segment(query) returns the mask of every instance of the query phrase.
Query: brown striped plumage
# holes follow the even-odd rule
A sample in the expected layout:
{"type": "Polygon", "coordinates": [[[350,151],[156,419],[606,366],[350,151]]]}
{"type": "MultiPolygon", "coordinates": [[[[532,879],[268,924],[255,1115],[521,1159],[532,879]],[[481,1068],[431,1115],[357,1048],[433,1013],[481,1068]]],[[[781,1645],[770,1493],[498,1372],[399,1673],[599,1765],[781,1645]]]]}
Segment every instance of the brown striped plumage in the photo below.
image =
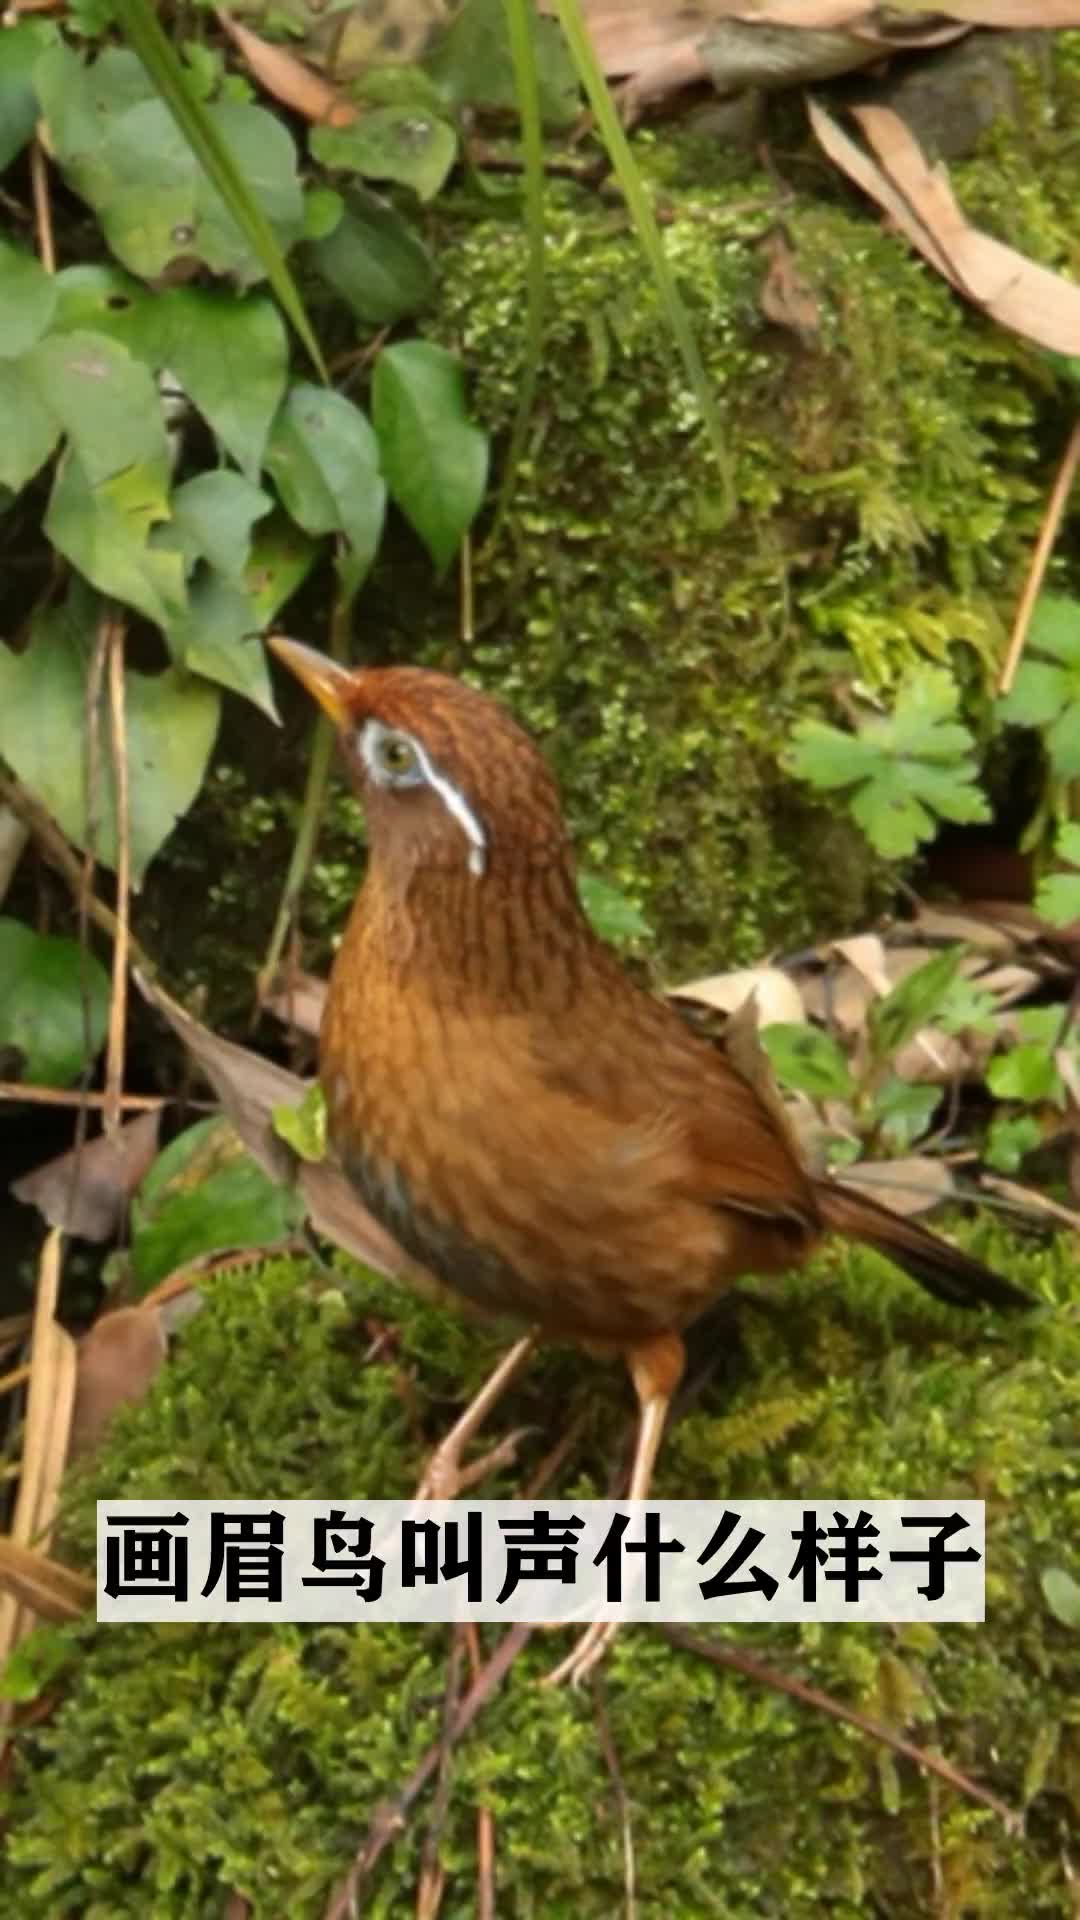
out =
{"type": "MultiPolygon", "coordinates": [[[[778,1109],[667,1005],[639,988],[592,932],[579,906],[557,792],[539,752],[500,706],[457,681],[415,668],[344,670],[294,642],[275,640],[274,648],[334,717],[348,768],[366,809],[370,861],[333,970],[319,1052],[332,1137],[366,1204],[411,1256],[479,1306],[514,1315],[543,1332],[625,1352],[642,1404],[642,1430],[630,1494],[642,1497],[683,1352],[677,1335],[741,1275],[799,1265],[830,1227],[873,1244],[933,1290],[961,1304],[1022,1304],[1020,1292],[922,1228],[807,1172],[778,1109]],[[400,775],[381,766],[388,731],[391,757],[412,761],[400,775]]],[[[577,1677],[604,1644],[598,1631],[571,1664],[577,1677]]],[[[448,1462],[435,1490],[449,1491],[468,1416],[448,1462]]]]}

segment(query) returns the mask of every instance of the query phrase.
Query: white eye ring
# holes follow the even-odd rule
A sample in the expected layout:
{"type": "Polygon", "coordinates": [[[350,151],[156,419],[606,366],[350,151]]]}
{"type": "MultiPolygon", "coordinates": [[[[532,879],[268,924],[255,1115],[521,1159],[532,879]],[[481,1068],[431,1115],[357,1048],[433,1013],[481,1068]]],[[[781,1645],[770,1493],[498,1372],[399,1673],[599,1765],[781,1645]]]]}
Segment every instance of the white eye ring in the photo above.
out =
{"type": "Polygon", "coordinates": [[[369,720],[364,727],[359,742],[362,757],[373,781],[379,786],[399,789],[418,786],[424,782],[425,774],[420,751],[410,735],[385,727],[376,720],[369,720]]]}
{"type": "Polygon", "coordinates": [[[474,877],[482,877],[486,866],[487,840],[483,827],[463,793],[434,765],[423,746],[411,735],[385,726],[372,717],[363,726],[358,743],[362,759],[373,782],[379,787],[400,790],[426,785],[433,791],[464,834],[468,845],[468,867],[474,877]]]}

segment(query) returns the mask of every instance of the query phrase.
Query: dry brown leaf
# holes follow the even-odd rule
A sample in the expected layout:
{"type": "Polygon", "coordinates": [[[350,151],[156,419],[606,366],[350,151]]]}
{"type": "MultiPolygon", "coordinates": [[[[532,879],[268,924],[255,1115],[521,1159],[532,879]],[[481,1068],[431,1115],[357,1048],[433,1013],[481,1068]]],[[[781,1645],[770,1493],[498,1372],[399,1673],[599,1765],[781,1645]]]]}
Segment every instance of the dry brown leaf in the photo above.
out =
{"type": "Polygon", "coordinates": [[[759,1023],[765,1025],[782,1022],[802,1023],[806,1016],[799,988],[787,973],[776,967],[761,966],[736,970],[691,981],[669,990],[672,998],[696,1000],[723,1013],[732,1014],[752,996],[756,995],[759,1023]]]}
{"type": "Polygon", "coordinates": [[[889,992],[891,983],[887,969],[884,943],[879,936],[870,934],[854,936],[831,943],[831,950],[849,963],[867,983],[876,995],[883,996],[889,992]]]}
{"type": "Polygon", "coordinates": [[[869,32],[888,31],[896,24],[888,16],[911,15],[912,26],[924,23],[929,33],[943,17],[972,26],[1000,29],[1045,29],[1080,25],[1080,0],[942,0],[928,8],[923,0],[894,0],[886,7],[867,5],[865,0],[711,0],[717,15],[755,23],[815,30],[841,28],[869,32]]]}
{"type": "Polygon", "coordinates": [[[1080,354],[1080,287],[970,225],[954,201],[944,168],[931,166],[899,116],[885,107],[855,107],[853,114],[876,151],[877,161],[858,147],[818,103],[810,101],[809,110],[814,133],[827,155],[889,213],[900,231],[947,280],[990,314],[998,323],[1042,345],[1068,355],[1080,354]]]}
{"type": "Polygon", "coordinates": [[[82,1146],[81,1154],[71,1150],[39,1166],[11,1184],[11,1192],[22,1202],[36,1206],[49,1224],[80,1238],[100,1243],[113,1239],[123,1224],[131,1196],[156,1157],[161,1113],[160,1107],[124,1124],[116,1141],[103,1133],[82,1146]]]}
{"type": "Polygon", "coordinates": [[[76,1359],[76,1384],[68,1451],[69,1461],[83,1456],[97,1448],[117,1407],[142,1400],[166,1358],[166,1342],[160,1315],[152,1308],[142,1305],[118,1308],[101,1316],[78,1344],[76,1359]]]}
{"type": "Polygon", "coordinates": [[[913,923],[915,928],[929,939],[938,941],[945,940],[966,944],[988,953],[1002,956],[1015,952],[1015,939],[1007,930],[957,908],[941,908],[920,902],[916,909],[913,923]]]}
{"type": "Polygon", "coordinates": [[[322,76],[282,45],[264,40],[220,8],[217,17],[255,78],[264,90],[283,105],[301,114],[310,122],[338,128],[352,124],[359,116],[359,108],[322,76]]]}
{"type": "Polygon", "coordinates": [[[839,1183],[863,1194],[901,1214],[919,1214],[953,1196],[956,1184],[950,1169],[942,1161],[925,1156],[914,1155],[874,1162],[864,1162],[845,1169],[837,1178],[839,1183]]]}
{"type": "Polygon", "coordinates": [[[60,1623],[78,1619],[94,1608],[96,1596],[95,1582],[86,1575],[67,1567],[43,1553],[6,1536],[0,1536],[0,1592],[9,1597],[11,1602],[40,1618],[60,1623]]]}
{"type": "Polygon", "coordinates": [[[796,255],[785,234],[779,229],[774,229],[765,239],[763,246],[767,261],[767,270],[759,295],[760,310],[770,322],[794,333],[804,347],[809,348],[815,344],[820,332],[820,306],[812,284],[800,269],[796,255]]]}
{"type": "Polygon", "coordinates": [[[430,1297],[449,1298],[434,1279],[422,1273],[365,1209],[337,1162],[329,1158],[321,1163],[299,1162],[289,1147],[273,1130],[272,1111],[278,1105],[297,1106],[311,1083],[245,1048],[220,1038],[190,1015],[162,989],[136,970],[135,977],[141,991],[177,1034],[216,1093],[223,1108],[249,1153],[272,1179],[299,1187],[314,1229],[380,1272],[400,1279],[430,1297]]]}
{"type": "Polygon", "coordinates": [[[283,1023],[316,1037],[320,1028],[328,987],[326,979],[295,968],[282,968],[275,976],[262,998],[262,1005],[283,1023]]]}

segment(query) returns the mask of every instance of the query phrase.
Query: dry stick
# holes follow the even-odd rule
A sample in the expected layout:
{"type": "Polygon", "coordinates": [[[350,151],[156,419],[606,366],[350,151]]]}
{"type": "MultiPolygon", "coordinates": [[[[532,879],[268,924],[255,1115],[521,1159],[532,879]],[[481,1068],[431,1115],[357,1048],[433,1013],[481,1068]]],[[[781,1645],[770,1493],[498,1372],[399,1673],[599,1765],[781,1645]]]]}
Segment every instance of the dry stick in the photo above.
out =
{"type": "Polygon", "coordinates": [[[611,1777],[622,1842],[624,1870],[625,1920],[636,1920],[636,1863],[629,1801],[607,1714],[601,1677],[599,1673],[594,1673],[592,1683],[600,1749],[611,1777]]]}
{"type": "MultiPolygon", "coordinates": [[[[377,1807],[365,1839],[339,1888],[332,1894],[322,1920],[348,1920],[358,1888],[387,1848],[405,1827],[407,1817],[422,1790],[439,1766],[443,1743],[441,1739],[431,1745],[396,1796],[377,1807]]],[[[496,1690],[533,1631],[529,1625],[519,1623],[508,1629],[452,1717],[449,1737],[454,1743],[461,1738],[496,1690]]]]}
{"type": "MultiPolygon", "coordinates": [[[[495,1920],[495,1839],[494,1818],[490,1807],[481,1801],[476,1807],[476,1847],[477,1855],[475,1920],[495,1920]]],[[[465,1622],[462,1629],[469,1660],[471,1677],[475,1680],[482,1666],[479,1638],[474,1622],[465,1622]]]]}
{"type": "Polygon", "coordinates": [[[436,1920],[445,1884],[445,1871],[439,1857],[439,1845],[448,1815],[451,1795],[452,1717],[460,1699],[460,1680],[465,1645],[460,1625],[455,1624],[451,1633],[451,1648],[446,1670],[437,1784],[422,1848],[416,1907],[416,1920],[436,1920]]]}
{"type": "MultiPolygon", "coordinates": [[[[32,1083],[0,1081],[0,1101],[8,1100],[27,1103],[68,1107],[86,1106],[90,1108],[104,1107],[108,1097],[106,1093],[90,1091],[75,1092],[39,1086],[32,1083]]],[[[118,1104],[125,1110],[156,1111],[172,1103],[168,1097],[120,1093],[118,1104]]]]}
{"type": "Polygon", "coordinates": [[[1042,585],[1080,459],[1080,418],[1074,425],[1061,460],[1042,523],[1022,595],[1016,612],[1007,653],[998,677],[997,692],[999,696],[1009,693],[1021,657],[1034,607],[1042,585]]]}
{"type": "MultiPolygon", "coordinates": [[[[80,1077],[80,1091],[85,1091],[91,1074],[93,1059],[90,1000],[86,962],[89,956],[88,937],[99,820],[96,812],[100,796],[100,705],[110,634],[110,621],[104,612],[99,620],[88,669],[84,698],[84,716],[86,757],[84,787],[85,823],[85,849],[82,863],[77,863],[80,876],[76,896],[79,947],[83,963],[79,974],[86,1064],[80,1077]]],[[[70,1177],[65,1213],[68,1218],[75,1213],[82,1176],[82,1159],[87,1137],[89,1109],[82,1103],[76,1113],[70,1177]]]]}
{"type": "Polygon", "coordinates": [[[983,1788],[947,1760],[899,1736],[888,1727],[853,1708],[848,1707],[830,1695],[742,1651],[701,1640],[680,1627],[657,1623],[657,1629],[671,1644],[719,1666],[730,1668],[765,1686],[855,1728],[996,1813],[1012,1836],[1022,1831],[1022,1816],[990,1791],[983,1788]]]}
{"type": "Polygon", "coordinates": [[[115,803],[116,842],[117,930],[114,946],[104,1092],[103,1125],[106,1134],[116,1143],[120,1133],[124,1075],[129,947],[130,868],[128,763],[127,758],[124,671],[124,627],[115,616],[108,625],[108,668],[112,766],[115,803]]]}
{"type": "Polygon", "coordinates": [[[30,159],[31,180],[39,261],[47,274],[54,274],[56,270],[56,259],[45,152],[40,140],[35,138],[31,146],[30,159]]]}

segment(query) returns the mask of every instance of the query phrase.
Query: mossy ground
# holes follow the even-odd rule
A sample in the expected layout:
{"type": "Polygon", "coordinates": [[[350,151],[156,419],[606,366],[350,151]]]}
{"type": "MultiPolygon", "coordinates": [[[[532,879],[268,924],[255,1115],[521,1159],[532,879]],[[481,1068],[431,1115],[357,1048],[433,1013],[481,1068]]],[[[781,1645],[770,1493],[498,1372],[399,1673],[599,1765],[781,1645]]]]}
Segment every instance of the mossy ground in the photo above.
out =
{"type": "MultiPolygon", "coordinates": [[[[725,1364],[667,1438],[656,1489],[672,1497],[985,1496],[988,1504],[987,1622],[982,1626],[770,1629],[742,1635],[742,1644],[942,1751],[1014,1806],[1030,1800],[1025,1838],[1008,1839],[998,1820],[846,1728],[635,1629],[620,1635],[602,1676],[606,1708],[630,1807],[643,1920],[817,1920],[1018,1920],[1066,1920],[1080,1806],[1080,1639],[1050,1616],[1038,1580],[1048,1566],[1079,1568],[1080,1283],[1067,1246],[1021,1245],[986,1227],[964,1237],[1055,1305],[1026,1319],[966,1319],[934,1304],[870,1256],[834,1247],[801,1277],[761,1292],[711,1344],[725,1364]]],[[[21,1920],[220,1920],[228,1889],[247,1895],[256,1920],[314,1920],[379,1803],[397,1787],[439,1730],[449,1629],[89,1627],[78,1633],[55,1715],[19,1734],[6,1791],[9,1843],[0,1871],[0,1905],[21,1920]]],[[[120,1417],[107,1449],[69,1494],[64,1552],[88,1562],[94,1497],[402,1495],[421,1455],[491,1358],[497,1341],[344,1264],[333,1288],[301,1264],[282,1262],[219,1281],[146,1404],[120,1417]],[[369,1335],[354,1316],[396,1326],[396,1345],[379,1362],[360,1364],[369,1335]]],[[[623,1911],[622,1834],[591,1695],[536,1688],[563,1641],[537,1635],[456,1753],[443,1856],[449,1877],[442,1920],[472,1916],[476,1804],[494,1810],[499,1914],[530,1920],[608,1920],[623,1911]]],[[[588,1415],[580,1445],[559,1476],[560,1494],[602,1492],[629,1395],[621,1373],[566,1352],[547,1353],[501,1413],[498,1426],[534,1425],[523,1464],[484,1489],[512,1494],[579,1407],[588,1415]]],[[[362,1906],[366,1916],[411,1915],[427,1800],[377,1869],[362,1906]]]]}

